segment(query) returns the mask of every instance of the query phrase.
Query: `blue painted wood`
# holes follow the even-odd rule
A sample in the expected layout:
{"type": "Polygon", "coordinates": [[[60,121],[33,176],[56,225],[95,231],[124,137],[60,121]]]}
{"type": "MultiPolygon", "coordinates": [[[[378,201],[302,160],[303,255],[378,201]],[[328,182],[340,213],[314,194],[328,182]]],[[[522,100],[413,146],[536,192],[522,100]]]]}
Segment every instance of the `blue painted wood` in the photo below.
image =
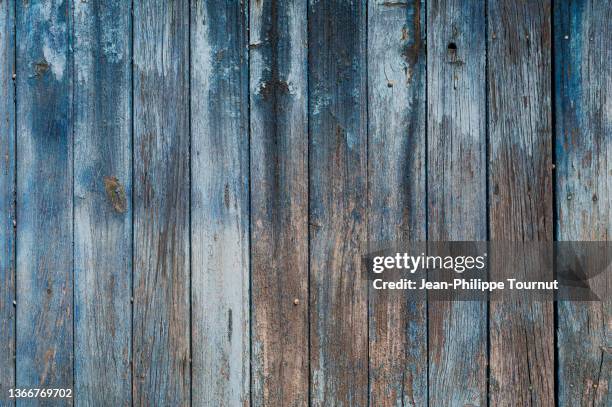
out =
{"type": "Polygon", "coordinates": [[[38,387],[73,388],[73,261],[72,238],[73,220],[72,157],[73,151],[71,117],[72,97],[72,73],[70,49],[70,28],[71,5],[67,0],[20,2],[16,4],[17,32],[17,163],[17,386],[27,388],[38,387]]]}
{"type": "MultiPolygon", "coordinates": [[[[553,240],[551,81],[551,17],[550,0],[530,0],[523,2],[489,1],[488,6],[488,90],[490,240],[515,242],[548,241],[553,240]]],[[[492,302],[490,312],[490,367],[489,400],[491,405],[522,405],[547,406],[555,404],[554,337],[554,318],[552,302],[527,302],[515,297],[492,302]]],[[[522,280],[525,271],[517,268],[512,275],[522,280]]]]}
{"type": "MultiPolygon", "coordinates": [[[[575,2],[554,2],[555,86],[557,195],[557,239],[562,240],[611,240],[612,236],[612,116],[610,111],[612,84],[612,55],[609,44],[612,33],[612,3],[600,0],[575,2]]],[[[558,405],[610,406],[610,384],[612,380],[612,329],[609,322],[612,314],[612,300],[603,296],[599,303],[558,302],[557,352],[558,356],[558,405]]],[[[605,274],[589,283],[596,288],[610,286],[610,276],[605,274]]]]}
{"type": "Polygon", "coordinates": [[[74,204],[75,306],[75,397],[79,404],[90,405],[131,406],[131,282],[132,278],[131,143],[131,4],[127,1],[105,2],[78,2],[74,4],[74,144],[75,200],[74,204]]]}
{"type": "Polygon", "coordinates": [[[15,29],[14,1],[5,1],[0,4],[0,215],[0,345],[0,401],[0,405],[8,404],[8,390],[14,387],[15,363],[15,308],[13,303],[15,299],[15,235],[13,222],[15,221],[15,88],[14,84],[15,64],[15,29]]]}
{"type": "Polygon", "coordinates": [[[245,406],[249,404],[250,367],[249,270],[249,221],[248,52],[247,43],[248,2],[227,1],[213,2],[198,1],[192,4],[191,17],[191,47],[192,54],[191,89],[192,169],[191,211],[192,217],[192,317],[193,363],[193,404],[198,405],[212,405],[245,406]]]}
{"type": "MultiPolygon", "coordinates": [[[[426,241],[426,192],[425,188],[426,106],[425,101],[426,77],[426,47],[425,40],[426,10],[424,1],[417,0],[402,6],[381,2],[368,1],[368,210],[368,242],[426,241]]],[[[427,309],[425,297],[411,298],[401,291],[369,289],[369,376],[370,388],[369,403],[373,406],[427,406],[427,309]]]]}
{"type": "Polygon", "coordinates": [[[256,406],[308,406],[309,371],[308,332],[308,186],[307,49],[306,0],[276,1],[265,0],[250,3],[250,93],[251,185],[252,333],[252,404],[256,406]]]}
{"type": "Polygon", "coordinates": [[[189,6],[186,0],[173,1],[155,0],[134,3],[133,30],[133,92],[134,149],[133,168],[134,214],[133,235],[134,252],[133,357],[133,403],[138,406],[161,405],[185,406],[190,404],[190,326],[189,159],[189,6]]]}
{"type": "Polygon", "coordinates": [[[366,3],[361,0],[348,1],[310,0],[309,5],[309,74],[309,133],[310,271],[310,293],[311,403],[316,406],[365,406],[368,402],[368,376],[367,283],[361,270],[361,256],[366,246],[367,117],[366,60],[366,3]]]}
{"type": "Polygon", "coordinates": [[[556,375],[559,405],[609,405],[611,304],[559,303],[557,337],[558,371],[554,373],[553,322],[551,304],[493,304],[490,322],[490,379],[487,398],[486,304],[476,303],[430,303],[428,316],[422,303],[373,292],[369,299],[359,271],[366,240],[425,239],[425,204],[431,239],[486,239],[486,200],[489,204],[491,238],[502,240],[551,240],[553,223],[561,240],[607,240],[610,235],[612,121],[609,114],[611,5],[602,0],[555,2],[554,31],[555,54],[551,54],[551,17],[549,0],[469,2],[454,0],[367,2],[363,1],[293,0],[135,2],[133,87],[130,3],[124,2],[0,1],[0,343],[0,406],[16,376],[19,387],[74,387],[78,404],[147,405],[267,405],[341,405],[553,405],[556,375]],[[555,59],[556,145],[551,141],[550,59],[555,59]],[[557,157],[557,219],[552,218],[552,147],[557,157]],[[487,164],[485,135],[487,110],[490,154],[487,164]],[[425,12],[429,34],[425,62],[425,12]],[[485,73],[485,40],[488,44],[488,77],[485,73]],[[131,290],[135,300],[132,326],[131,290]],[[489,164],[488,197],[485,166],[489,164]]]}
{"type": "MultiPolygon", "coordinates": [[[[427,52],[428,148],[427,164],[428,200],[428,239],[432,241],[487,240],[486,212],[486,106],[485,65],[486,51],[485,28],[485,8],[483,3],[458,0],[433,0],[427,5],[428,48],[427,52]]],[[[485,406],[487,402],[486,366],[487,362],[487,304],[480,302],[456,301],[428,301],[429,333],[429,403],[433,406],[485,406]]]]}

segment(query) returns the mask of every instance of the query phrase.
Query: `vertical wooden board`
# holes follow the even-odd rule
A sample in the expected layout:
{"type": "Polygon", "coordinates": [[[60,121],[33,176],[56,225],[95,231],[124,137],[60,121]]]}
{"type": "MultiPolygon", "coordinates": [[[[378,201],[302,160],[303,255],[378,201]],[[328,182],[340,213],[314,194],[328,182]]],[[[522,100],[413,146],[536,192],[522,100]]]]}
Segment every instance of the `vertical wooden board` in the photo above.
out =
{"type": "MultiPolygon", "coordinates": [[[[486,213],[486,160],[485,69],[486,53],[485,30],[485,5],[481,2],[469,2],[458,0],[435,0],[428,3],[427,93],[428,97],[428,241],[474,241],[487,240],[486,213]]],[[[467,405],[486,406],[487,340],[486,324],[487,318],[487,303],[472,301],[428,301],[429,327],[429,405],[467,405]]]]}
{"type": "MultiPolygon", "coordinates": [[[[425,5],[423,1],[417,0],[406,4],[368,3],[368,191],[368,238],[370,242],[424,241],[426,237],[425,200],[425,105],[426,93],[425,5]]],[[[427,311],[425,298],[411,298],[402,291],[375,290],[369,287],[369,359],[370,405],[376,406],[427,405],[427,311]]]]}
{"type": "Polygon", "coordinates": [[[15,240],[13,223],[15,219],[15,89],[13,77],[15,66],[15,5],[14,1],[5,1],[0,4],[0,179],[0,344],[0,404],[8,398],[8,392],[10,388],[14,388],[15,362],[15,309],[13,305],[15,298],[15,240]]]}
{"type": "Polygon", "coordinates": [[[72,247],[73,213],[72,163],[73,147],[71,119],[72,107],[71,85],[72,73],[69,35],[71,4],[67,0],[17,2],[17,96],[17,287],[17,386],[21,388],[73,388],[73,252],[72,247]]]}
{"type": "MultiPolygon", "coordinates": [[[[612,240],[612,165],[612,113],[606,107],[611,105],[612,73],[609,40],[612,34],[612,5],[607,1],[591,0],[582,2],[562,2],[554,4],[555,84],[557,197],[557,236],[559,240],[580,241],[612,240]]],[[[606,406],[610,404],[609,386],[612,381],[612,358],[610,352],[612,348],[612,302],[604,297],[602,302],[588,303],[562,301],[558,303],[557,353],[558,357],[558,403],[563,406],[606,406]]],[[[609,287],[611,277],[606,276],[609,287]]]]}
{"type": "Polygon", "coordinates": [[[365,219],[367,172],[366,39],[366,5],[362,0],[340,2],[324,0],[309,2],[309,105],[310,159],[309,190],[310,224],[310,291],[311,401],[312,405],[365,406],[368,401],[368,369],[367,284],[361,269],[361,257],[366,247],[366,226],[365,219]]]}
{"type": "Polygon", "coordinates": [[[250,1],[250,97],[251,161],[252,321],[252,383],[251,387],[253,406],[308,406],[308,165],[307,80],[307,2],[303,0],[281,1],[250,1]]]}
{"type": "Polygon", "coordinates": [[[156,0],[144,2],[134,2],[133,35],[134,63],[133,67],[134,173],[134,243],[133,366],[133,400],[136,405],[190,405],[190,348],[189,191],[190,185],[189,158],[189,3],[184,0],[170,2],[156,0]]]}
{"type": "MultiPolygon", "coordinates": [[[[529,0],[524,2],[506,1],[490,1],[488,5],[489,25],[488,39],[489,125],[490,148],[489,169],[490,240],[522,242],[553,240],[552,199],[551,90],[551,20],[549,0],[529,0]]],[[[519,298],[510,298],[500,302],[492,302],[490,317],[490,405],[554,405],[554,327],[553,306],[551,302],[521,302],[519,298]]],[[[517,279],[521,278],[521,270],[516,270],[517,279]]]]}
{"type": "Polygon", "coordinates": [[[75,396],[78,402],[87,405],[131,405],[131,264],[132,260],[131,171],[131,5],[129,1],[105,2],[78,2],[74,6],[74,141],[75,145],[74,180],[75,201],[74,205],[75,307],[75,396]]]}
{"type": "Polygon", "coordinates": [[[191,75],[192,181],[192,287],[193,405],[223,405],[236,406],[249,404],[250,367],[249,270],[249,210],[248,65],[247,30],[248,2],[228,1],[221,2],[195,1],[191,13],[191,42],[192,52],[191,75]]]}

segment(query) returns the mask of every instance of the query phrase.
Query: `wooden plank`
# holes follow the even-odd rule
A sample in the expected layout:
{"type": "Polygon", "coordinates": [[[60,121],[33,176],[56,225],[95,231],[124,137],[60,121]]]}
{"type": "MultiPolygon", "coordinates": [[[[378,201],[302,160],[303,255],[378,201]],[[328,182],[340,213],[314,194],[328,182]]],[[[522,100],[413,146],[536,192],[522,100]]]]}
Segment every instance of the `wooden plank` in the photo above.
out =
{"type": "MultiPolygon", "coordinates": [[[[559,240],[579,241],[608,240],[612,239],[612,125],[612,113],[605,107],[611,104],[612,74],[609,40],[612,33],[612,5],[608,1],[590,0],[582,2],[561,2],[554,5],[555,82],[557,197],[557,236],[559,240]]],[[[558,405],[593,406],[606,406],[610,404],[609,385],[612,381],[612,334],[610,320],[612,313],[612,300],[604,298],[602,302],[594,303],[569,302],[563,301],[558,303],[557,349],[558,353],[558,405]]],[[[603,276],[609,287],[611,277],[603,276]]]]}
{"type": "Polygon", "coordinates": [[[15,88],[13,75],[15,71],[15,1],[5,1],[0,4],[0,159],[0,212],[1,216],[0,221],[0,344],[0,404],[8,398],[9,389],[15,387],[15,309],[13,303],[15,299],[15,234],[13,224],[15,220],[15,88]]]}
{"type": "Polygon", "coordinates": [[[273,1],[252,1],[250,5],[250,99],[251,161],[252,321],[252,401],[254,406],[308,406],[308,173],[307,72],[307,27],[306,23],[307,2],[303,0],[281,2],[273,1]]]}
{"type": "Polygon", "coordinates": [[[57,0],[45,2],[17,2],[17,92],[17,215],[17,386],[21,388],[73,388],[73,252],[72,247],[73,213],[72,163],[73,151],[71,119],[71,87],[70,24],[71,6],[69,1],[57,0]]]}
{"type": "MultiPolygon", "coordinates": [[[[427,59],[428,83],[428,241],[479,241],[487,238],[486,205],[485,55],[485,9],[482,3],[457,0],[436,0],[428,3],[428,55],[427,59]]],[[[473,301],[428,301],[429,329],[429,405],[486,405],[487,328],[487,303],[473,301]]]]}
{"type": "MultiPolygon", "coordinates": [[[[525,2],[505,1],[490,1],[488,5],[489,27],[488,40],[489,124],[490,144],[489,171],[490,239],[504,241],[548,241],[553,239],[552,192],[551,92],[551,20],[549,0],[530,0],[525,2]]],[[[509,298],[503,301],[491,303],[490,324],[490,405],[554,405],[554,326],[553,303],[523,301],[519,298],[509,298]]],[[[520,280],[521,270],[516,270],[516,275],[520,280]]]]}
{"type": "Polygon", "coordinates": [[[75,394],[79,402],[86,405],[131,405],[131,290],[132,268],[131,155],[131,3],[123,1],[106,3],[77,1],[74,5],[74,144],[75,200],[74,204],[75,308],[75,394]]]}
{"type": "Polygon", "coordinates": [[[192,53],[191,89],[192,166],[192,296],[192,339],[194,344],[193,361],[193,405],[221,405],[236,406],[249,404],[250,367],[249,270],[249,213],[248,64],[247,31],[248,3],[228,0],[224,2],[195,2],[192,9],[191,39],[192,53]]]}
{"type": "Polygon", "coordinates": [[[366,43],[366,5],[362,0],[340,2],[323,0],[319,1],[311,0],[309,4],[309,80],[310,172],[309,176],[310,236],[310,293],[311,403],[316,406],[326,405],[365,406],[368,401],[368,377],[367,284],[361,269],[361,256],[366,248],[366,225],[365,221],[367,156],[366,43]]]}
{"type": "Polygon", "coordinates": [[[156,0],[144,2],[134,2],[133,33],[134,64],[133,68],[134,92],[133,108],[134,120],[134,227],[133,382],[133,400],[136,405],[190,405],[190,342],[189,187],[189,96],[189,8],[186,0],[171,2],[156,0]]]}
{"type": "MultiPolygon", "coordinates": [[[[368,135],[368,238],[370,242],[426,241],[425,140],[426,57],[425,36],[425,2],[417,0],[402,7],[386,3],[368,2],[368,135]]],[[[409,299],[405,292],[384,290],[369,289],[369,358],[370,406],[427,405],[427,311],[425,299],[409,299]]]]}

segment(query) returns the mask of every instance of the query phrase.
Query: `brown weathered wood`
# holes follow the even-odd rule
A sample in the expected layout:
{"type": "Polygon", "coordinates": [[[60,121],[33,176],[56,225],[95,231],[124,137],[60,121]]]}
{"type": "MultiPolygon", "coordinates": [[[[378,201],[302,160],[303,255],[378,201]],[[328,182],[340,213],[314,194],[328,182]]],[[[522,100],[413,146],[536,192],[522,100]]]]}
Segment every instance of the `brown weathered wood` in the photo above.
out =
{"type": "Polygon", "coordinates": [[[15,308],[13,303],[15,299],[15,231],[13,223],[15,219],[15,82],[13,76],[15,72],[15,5],[14,1],[5,1],[0,4],[0,215],[0,297],[0,405],[6,400],[8,405],[9,388],[14,388],[15,372],[15,308]]]}
{"type": "MultiPolygon", "coordinates": [[[[487,240],[486,209],[485,56],[485,4],[460,0],[436,0],[428,3],[428,55],[427,59],[428,81],[428,240],[433,241],[487,240]]],[[[486,405],[487,321],[487,304],[482,302],[428,301],[429,329],[429,402],[431,406],[446,405],[486,405]]]]}
{"type": "MultiPolygon", "coordinates": [[[[555,2],[554,10],[556,143],[557,199],[557,236],[558,240],[581,241],[612,240],[612,141],[612,114],[610,110],[612,86],[612,54],[609,43],[612,35],[612,3],[604,0],[591,0],[576,2],[555,2]]],[[[562,301],[558,303],[557,349],[558,353],[558,400],[560,406],[609,406],[611,401],[610,388],[612,378],[612,300],[604,297],[601,302],[590,303],[562,301]]],[[[588,282],[598,288],[607,285],[609,294],[612,281],[609,271],[588,282]]]]}
{"type": "MultiPolygon", "coordinates": [[[[548,0],[530,0],[525,2],[507,1],[489,1],[488,6],[489,25],[488,36],[489,135],[490,145],[489,168],[490,239],[502,241],[548,241],[553,239],[552,192],[551,96],[551,23],[550,4],[548,0]]],[[[524,302],[518,297],[491,303],[490,322],[490,378],[489,389],[491,405],[554,406],[554,328],[553,306],[551,302],[524,302]]],[[[517,269],[514,274],[517,279],[521,279],[522,270],[517,269]]]]}
{"type": "MultiPolygon", "coordinates": [[[[425,62],[425,3],[417,0],[402,7],[372,1],[368,3],[368,101],[369,105],[368,170],[368,242],[424,241],[426,237],[425,206],[425,62]]],[[[427,405],[427,312],[425,296],[417,297],[402,291],[376,290],[369,288],[369,346],[370,406],[427,405]]]]}
{"type": "Polygon", "coordinates": [[[307,98],[307,27],[305,23],[308,3],[304,0],[284,1],[251,1],[250,10],[250,70],[251,188],[252,328],[252,400],[254,406],[308,406],[308,147],[307,98]]]}
{"type": "Polygon", "coordinates": [[[368,373],[367,288],[365,278],[361,270],[361,257],[366,247],[366,226],[365,222],[366,192],[366,118],[366,18],[365,0],[347,1],[311,0],[309,4],[309,88],[310,172],[309,176],[310,228],[310,291],[311,403],[316,406],[366,406],[368,401],[368,373]]]}
{"type": "Polygon", "coordinates": [[[134,63],[133,67],[134,157],[134,231],[133,378],[133,401],[136,406],[163,405],[184,406],[190,404],[190,353],[189,184],[189,14],[188,2],[184,0],[171,2],[156,0],[143,2],[134,1],[133,32],[134,63]]]}

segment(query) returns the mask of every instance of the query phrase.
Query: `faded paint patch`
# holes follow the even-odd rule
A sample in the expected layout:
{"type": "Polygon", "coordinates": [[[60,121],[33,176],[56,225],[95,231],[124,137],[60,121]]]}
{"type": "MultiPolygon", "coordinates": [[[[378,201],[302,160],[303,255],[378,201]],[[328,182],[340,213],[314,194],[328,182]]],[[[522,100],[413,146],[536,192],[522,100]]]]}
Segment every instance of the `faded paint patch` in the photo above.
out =
{"type": "Polygon", "coordinates": [[[123,54],[122,50],[124,49],[125,45],[122,40],[123,38],[122,34],[123,34],[122,30],[115,28],[111,29],[103,30],[102,41],[102,49],[103,53],[108,61],[112,63],[117,63],[121,62],[123,58],[123,54]]]}
{"type": "Polygon", "coordinates": [[[58,52],[53,48],[49,46],[47,38],[43,45],[43,55],[56,79],[56,80],[61,81],[63,77],[66,64],[66,56],[63,52],[58,52]]]}

